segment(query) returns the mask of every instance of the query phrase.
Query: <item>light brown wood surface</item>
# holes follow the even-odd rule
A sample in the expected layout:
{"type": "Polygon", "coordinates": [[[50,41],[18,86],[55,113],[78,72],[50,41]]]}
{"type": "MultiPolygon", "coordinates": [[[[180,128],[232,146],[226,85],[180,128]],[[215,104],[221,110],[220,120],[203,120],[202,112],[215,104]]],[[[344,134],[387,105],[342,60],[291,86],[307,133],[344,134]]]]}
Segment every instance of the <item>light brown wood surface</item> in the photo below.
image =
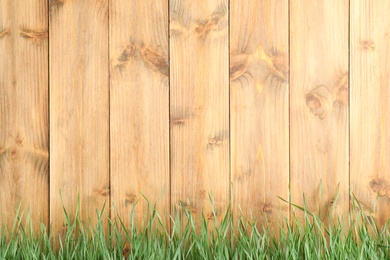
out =
{"type": "Polygon", "coordinates": [[[207,219],[213,219],[213,214],[210,206],[209,193],[214,197],[214,205],[218,219],[223,216],[229,201],[229,90],[228,57],[229,53],[228,44],[228,0],[197,1],[187,0],[172,0],[169,7],[170,17],[170,130],[171,178],[172,208],[183,205],[190,211],[194,213],[195,218],[201,217],[202,208],[207,219]]]}
{"type": "Polygon", "coordinates": [[[292,202],[302,206],[304,204],[303,192],[305,196],[307,209],[316,214],[321,213],[321,217],[326,217],[328,212],[337,213],[337,217],[342,215],[346,218],[349,206],[349,197],[348,188],[349,180],[348,109],[348,38],[349,4],[348,0],[322,0],[314,1],[292,0],[290,4],[290,71],[291,75],[290,90],[290,172],[292,202]]]}
{"type": "Polygon", "coordinates": [[[390,120],[388,115],[390,98],[390,2],[382,0],[133,0],[1,0],[0,5],[0,225],[12,224],[20,201],[22,211],[30,208],[35,230],[39,230],[39,222],[52,225],[52,236],[57,237],[66,230],[63,205],[73,219],[79,199],[81,219],[96,223],[96,211],[107,205],[102,217],[119,215],[126,226],[130,226],[130,213],[136,203],[135,224],[141,227],[148,207],[143,195],[166,217],[180,206],[185,206],[199,221],[202,211],[209,222],[214,218],[210,203],[209,194],[214,198],[215,213],[220,220],[231,201],[236,216],[254,217],[261,226],[267,221],[276,229],[285,217],[302,216],[301,212],[278,198],[288,199],[327,220],[328,210],[333,218],[346,217],[350,206],[350,187],[368,215],[382,225],[390,219],[390,120]]]}
{"type": "Polygon", "coordinates": [[[352,191],[368,215],[372,217],[380,224],[385,224],[390,218],[390,121],[389,113],[390,109],[390,15],[390,2],[385,0],[371,1],[356,0],[351,2],[351,34],[350,43],[351,51],[350,64],[351,68],[350,113],[350,144],[351,170],[350,174],[352,191]]]}
{"type": "MultiPolygon", "coordinates": [[[[100,211],[105,203],[109,204],[109,96],[108,29],[108,0],[73,0],[61,1],[50,1],[50,17],[49,21],[50,43],[50,169],[50,216],[52,227],[52,235],[57,238],[65,229],[63,205],[72,219],[75,212],[78,199],[80,206],[80,217],[89,224],[89,219],[93,225],[96,221],[96,209],[100,211]],[[62,202],[60,197],[62,191],[62,202]]],[[[107,207],[102,217],[109,216],[107,207]]]]}
{"type": "Polygon", "coordinates": [[[21,209],[20,213],[30,211],[31,216],[35,231],[39,231],[40,223],[48,224],[48,183],[48,58],[48,39],[47,0],[2,0],[0,4],[0,226],[7,225],[11,228],[19,205],[21,202],[21,209]]]}
{"type": "Polygon", "coordinates": [[[276,196],[289,200],[289,109],[288,68],[289,64],[288,45],[288,1],[254,0],[232,0],[230,7],[230,84],[231,146],[231,158],[234,212],[257,220],[259,224],[265,224],[266,220],[275,227],[283,223],[283,217],[288,217],[289,206],[276,196]]]}
{"type": "Polygon", "coordinates": [[[168,33],[168,0],[147,0],[143,1],[133,0],[110,1],[110,70],[111,98],[110,103],[111,175],[112,217],[119,216],[126,225],[130,225],[130,214],[135,204],[135,224],[140,225],[146,216],[148,205],[143,195],[154,205],[162,216],[169,214],[169,88],[168,33]]]}

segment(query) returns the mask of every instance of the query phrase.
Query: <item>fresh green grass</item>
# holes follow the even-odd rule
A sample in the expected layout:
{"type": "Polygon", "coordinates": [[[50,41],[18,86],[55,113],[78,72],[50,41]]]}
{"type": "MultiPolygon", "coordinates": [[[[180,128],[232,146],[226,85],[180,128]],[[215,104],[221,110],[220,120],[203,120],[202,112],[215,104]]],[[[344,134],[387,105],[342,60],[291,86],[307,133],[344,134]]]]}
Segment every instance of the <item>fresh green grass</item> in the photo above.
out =
{"type": "Polygon", "coordinates": [[[390,259],[390,236],[388,226],[380,229],[362,212],[359,204],[355,201],[356,211],[348,216],[348,227],[341,224],[326,225],[317,217],[303,208],[293,205],[297,211],[303,211],[304,219],[303,223],[294,218],[291,225],[287,219],[275,238],[267,228],[257,229],[255,222],[233,217],[229,209],[218,225],[216,221],[207,221],[204,216],[198,229],[191,213],[184,208],[180,209],[181,214],[177,214],[171,218],[172,228],[171,232],[163,225],[159,214],[151,205],[148,220],[142,228],[138,228],[133,224],[126,228],[120,220],[116,222],[108,221],[109,234],[105,236],[103,226],[102,214],[98,211],[99,221],[93,228],[80,220],[78,213],[72,222],[64,209],[68,227],[67,232],[59,246],[59,250],[54,250],[45,226],[41,226],[43,235],[37,236],[33,234],[32,228],[28,221],[23,226],[21,219],[27,219],[22,217],[17,218],[12,229],[7,231],[3,231],[0,240],[0,259],[155,259],[390,259]]]}

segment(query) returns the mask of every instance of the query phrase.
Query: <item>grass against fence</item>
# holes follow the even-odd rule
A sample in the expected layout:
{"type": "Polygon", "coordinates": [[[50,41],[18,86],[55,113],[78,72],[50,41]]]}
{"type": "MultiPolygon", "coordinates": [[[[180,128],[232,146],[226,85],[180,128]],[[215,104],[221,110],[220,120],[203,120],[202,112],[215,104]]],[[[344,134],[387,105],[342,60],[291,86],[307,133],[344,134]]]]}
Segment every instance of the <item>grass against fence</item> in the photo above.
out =
{"type": "MultiPolygon", "coordinates": [[[[286,220],[275,237],[267,227],[258,228],[256,222],[234,216],[229,209],[221,222],[209,221],[203,216],[198,229],[190,211],[182,207],[171,218],[171,233],[163,223],[159,214],[151,204],[146,223],[142,227],[138,227],[133,224],[126,228],[118,217],[116,221],[108,220],[108,234],[104,233],[102,213],[98,211],[99,221],[95,227],[81,221],[77,210],[75,218],[71,221],[69,215],[64,211],[68,227],[67,231],[60,243],[58,250],[54,250],[51,238],[45,226],[41,226],[41,235],[35,235],[27,216],[19,214],[10,230],[3,229],[0,240],[0,259],[180,259],[390,259],[390,233],[387,225],[380,230],[376,225],[364,212],[358,202],[354,199],[355,210],[348,217],[348,226],[342,226],[341,221],[336,224],[326,224],[312,213],[296,205],[292,205],[295,209],[305,211],[303,223],[295,218],[290,223],[286,220]]],[[[131,216],[133,220],[134,207],[131,216]]]]}

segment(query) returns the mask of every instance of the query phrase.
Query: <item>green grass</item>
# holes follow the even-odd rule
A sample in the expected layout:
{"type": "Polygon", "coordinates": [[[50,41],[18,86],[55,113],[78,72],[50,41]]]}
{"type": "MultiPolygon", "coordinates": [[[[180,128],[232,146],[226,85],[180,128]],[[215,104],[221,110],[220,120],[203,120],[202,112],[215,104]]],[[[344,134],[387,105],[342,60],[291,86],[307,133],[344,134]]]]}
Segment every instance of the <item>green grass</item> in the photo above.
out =
{"type": "Polygon", "coordinates": [[[22,216],[16,219],[12,229],[6,231],[4,228],[0,238],[0,259],[155,259],[390,259],[390,235],[387,225],[380,230],[362,211],[359,204],[355,201],[356,210],[348,216],[348,227],[341,224],[327,225],[313,214],[300,207],[293,205],[296,210],[304,212],[304,219],[303,223],[294,218],[291,225],[286,219],[284,227],[279,230],[277,240],[267,228],[258,229],[255,222],[235,217],[228,210],[223,219],[218,225],[216,221],[207,221],[204,216],[197,230],[192,214],[184,208],[180,209],[181,214],[171,217],[172,229],[171,233],[163,224],[159,215],[151,205],[147,221],[142,228],[138,228],[133,224],[126,228],[120,220],[116,222],[108,221],[109,233],[106,237],[103,228],[102,214],[98,211],[99,223],[93,227],[80,220],[78,213],[72,222],[65,210],[64,212],[68,225],[67,232],[59,246],[59,250],[54,250],[45,226],[41,225],[42,235],[34,235],[29,221],[22,223],[22,216]],[[124,233],[119,231],[125,229],[124,233]]]}

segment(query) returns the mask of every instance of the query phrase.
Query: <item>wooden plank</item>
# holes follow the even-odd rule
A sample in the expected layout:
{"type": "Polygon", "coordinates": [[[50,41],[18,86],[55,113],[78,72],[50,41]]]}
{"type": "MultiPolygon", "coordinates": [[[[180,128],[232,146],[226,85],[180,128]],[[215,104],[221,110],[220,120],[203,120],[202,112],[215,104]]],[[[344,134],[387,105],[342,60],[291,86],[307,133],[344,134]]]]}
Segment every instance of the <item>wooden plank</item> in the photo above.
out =
{"type": "Polygon", "coordinates": [[[111,88],[111,137],[111,172],[112,216],[119,215],[126,225],[130,224],[130,214],[134,204],[139,201],[135,209],[135,224],[140,224],[147,211],[147,202],[142,198],[142,193],[152,204],[156,204],[157,209],[160,214],[169,213],[169,83],[168,52],[168,0],[162,0],[157,1],[151,0],[138,1],[119,0],[110,2],[110,44],[111,74],[110,78],[111,88]]]}
{"type": "Polygon", "coordinates": [[[0,225],[7,225],[11,229],[20,201],[22,211],[30,210],[35,232],[40,230],[40,222],[48,225],[48,183],[48,89],[48,45],[47,32],[48,28],[47,9],[47,0],[6,0],[0,2],[0,189],[0,225]]]}
{"type": "Polygon", "coordinates": [[[322,0],[316,1],[292,0],[290,4],[290,67],[291,71],[290,100],[290,171],[292,201],[303,206],[303,192],[305,196],[307,209],[325,218],[329,211],[346,217],[349,206],[349,198],[348,187],[349,183],[348,128],[348,38],[349,4],[348,0],[322,0]]]}
{"type": "MultiPolygon", "coordinates": [[[[64,220],[63,204],[71,216],[74,215],[79,195],[81,218],[88,222],[90,218],[93,225],[96,221],[96,209],[101,210],[106,201],[108,204],[109,186],[109,92],[108,69],[108,0],[52,0],[50,4],[49,30],[50,34],[50,143],[51,149],[50,172],[50,215],[53,236],[58,237],[66,228],[64,220]],[[62,191],[62,202],[59,196],[62,191]]],[[[107,209],[102,217],[107,216],[107,209]]]]}
{"type": "Polygon", "coordinates": [[[197,1],[187,0],[171,0],[170,5],[170,78],[171,82],[170,97],[171,161],[171,180],[172,206],[176,207],[183,204],[195,214],[194,218],[199,218],[203,208],[206,218],[213,219],[208,195],[209,191],[214,197],[214,201],[217,217],[221,217],[226,209],[229,199],[229,118],[228,33],[228,0],[197,1]]]}
{"type": "Polygon", "coordinates": [[[250,0],[231,0],[230,66],[231,128],[231,157],[233,188],[233,198],[234,210],[238,215],[242,214],[249,219],[252,215],[260,224],[265,224],[266,218],[273,228],[283,223],[283,218],[288,216],[289,206],[276,196],[289,200],[289,112],[288,99],[289,95],[288,82],[288,1],[250,0]]]}
{"type": "Polygon", "coordinates": [[[381,225],[385,224],[390,218],[390,157],[390,119],[388,115],[390,108],[390,29],[390,2],[385,0],[357,0],[351,2],[351,36],[350,40],[351,52],[350,62],[351,70],[351,81],[350,141],[351,171],[350,175],[352,190],[368,215],[372,217],[381,225]],[[377,207],[374,209],[375,202],[377,207]]]}

